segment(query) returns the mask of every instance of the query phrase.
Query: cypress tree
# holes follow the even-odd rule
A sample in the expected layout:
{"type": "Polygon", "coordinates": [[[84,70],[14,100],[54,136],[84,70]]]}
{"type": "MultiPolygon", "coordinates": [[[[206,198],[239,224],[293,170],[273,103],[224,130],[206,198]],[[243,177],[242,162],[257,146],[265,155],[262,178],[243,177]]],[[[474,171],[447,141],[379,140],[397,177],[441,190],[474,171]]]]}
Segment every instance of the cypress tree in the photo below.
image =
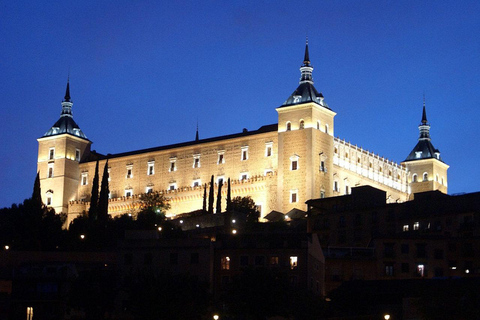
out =
{"type": "Polygon", "coordinates": [[[209,198],[208,209],[208,213],[213,214],[214,195],[214,177],[213,175],[211,176],[210,189],[209,198]]]}
{"type": "Polygon", "coordinates": [[[205,182],[204,187],[203,203],[203,207],[202,208],[205,213],[207,210],[207,205],[206,207],[207,199],[207,185],[205,182]]]}
{"type": "Polygon", "coordinates": [[[221,190],[223,185],[223,181],[219,181],[218,188],[217,196],[216,209],[216,213],[219,214],[221,213],[221,198],[222,198],[221,194],[221,190]]]}
{"type": "Polygon", "coordinates": [[[227,204],[226,210],[227,212],[231,211],[231,182],[229,177],[228,179],[227,192],[227,196],[226,200],[227,204]]]}
{"type": "Polygon", "coordinates": [[[41,197],[41,193],[40,182],[39,173],[38,171],[35,179],[34,186],[34,187],[32,195],[32,199],[33,203],[34,206],[39,208],[43,207],[43,203],[41,197]]]}
{"type": "Polygon", "coordinates": [[[108,158],[107,160],[104,167],[101,185],[99,201],[98,202],[98,219],[101,225],[105,227],[107,220],[108,222],[108,204],[109,194],[108,171],[108,158]]]}
{"type": "Polygon", "coordinates": [[[99,186],[99,177],[98,173],[99,165],[98,159],[96,163],[95,173],[92,184],[92,188],[90,205],[89,212],[89,219],[92,220],[97,220],[98,212],[98,206],[99,186]]]}

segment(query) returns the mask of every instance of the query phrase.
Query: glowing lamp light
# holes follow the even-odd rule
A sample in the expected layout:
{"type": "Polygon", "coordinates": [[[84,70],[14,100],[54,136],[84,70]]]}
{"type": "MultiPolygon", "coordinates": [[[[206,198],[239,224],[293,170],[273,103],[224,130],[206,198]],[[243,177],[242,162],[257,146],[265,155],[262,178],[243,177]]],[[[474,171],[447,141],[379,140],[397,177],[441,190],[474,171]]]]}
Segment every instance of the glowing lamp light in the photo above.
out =
{"type": "Polygon", "coordinates": [[[84,240],[85,239],[85,235],[83,234],[81,234],[80,237],[80,239],[84,240]]]}
{"type": "Polygon", "coordinates": [[[389,314],[385,314],[384,317],[385,320],[389,320],[390,319],[390,315],[389,314]]]}
{"type": "Polygon", "coordinates": [[[470,272],[469,269],[466,269],[465,272],[467,274],[470,272]]]}
{"type": "Polygon", "coordinates": [[[237,234],[237,230],[235,229],[233,229],[232,232],[232,234],[237,234]]]}
{"type": "Polygon", "coordinates": [[[183,224],[183,220],[178,221],[181,223],[179,224],[183,224]]]}
{"type": "Polygon", "coordinates": [[[236,220],[234,219],[233,218],[232,223],[236,223],[236,220]]]}
{"type": "Polygon", "coordinates": [[[162,227],[158,227],[158,231],[162,231],[162,227]]]}
{"type": "Polygon", "coordinates": [[[5,250],[9,250],[10,249],[9,245],[6,245],[4,246],[5,250]]]}
{"type": "Polygon", "coordinates": [[[196,224],[196,227],[199,228],[201,226],[198,224],[196,224]]]}
{"type": "Polygon", "coordinates": [[[213,314],[213,318],[214,320],[218,320],[219,319],[219,315],[215,314],[214,316],[213,314]]]}

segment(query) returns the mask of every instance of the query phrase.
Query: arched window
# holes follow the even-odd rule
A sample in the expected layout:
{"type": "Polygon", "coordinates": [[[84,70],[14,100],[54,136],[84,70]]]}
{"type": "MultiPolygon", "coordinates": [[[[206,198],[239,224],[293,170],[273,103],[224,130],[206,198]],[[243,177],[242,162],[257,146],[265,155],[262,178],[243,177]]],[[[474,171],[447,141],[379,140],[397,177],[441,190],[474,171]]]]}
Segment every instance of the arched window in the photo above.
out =
{"type": "Polygon", "coordinates": [[[304,124],[305,126],[304,120],[300,120],[299,129],[304,129],[304,124]]]}
{"type": "Polygon", "coordinates": [[[328,131],[329,128],[327,123],[325,126],[325,133],[329,134],[328,133],[329,129],[328,131]]]}
{"type": "Polygon", "coordinates": [[[417,182],[418,181],[417,174],[413,174],[412,177],[412,182],[417,182]]]}
{"type": "Polygon", "coordinates": [[[286,130],[289,131],[291,130],[291,124],[292,123],[288,122],[286,124],[286,130]]]}
{"type": "Polygon", "coordinates": [[[439,178],[438,173],[435,178],[436,182],[439,182],[439,178]]]}
{"type": "Polygon", "coordinates": [[[320,121],[317,121],[317,130],[320,130],[320,121]]]}
{"type": "Polygon", "coordinates": [[[423,174],[423,181],[428,181],[428,173],[426,172],[424,173],[423,174]]]}

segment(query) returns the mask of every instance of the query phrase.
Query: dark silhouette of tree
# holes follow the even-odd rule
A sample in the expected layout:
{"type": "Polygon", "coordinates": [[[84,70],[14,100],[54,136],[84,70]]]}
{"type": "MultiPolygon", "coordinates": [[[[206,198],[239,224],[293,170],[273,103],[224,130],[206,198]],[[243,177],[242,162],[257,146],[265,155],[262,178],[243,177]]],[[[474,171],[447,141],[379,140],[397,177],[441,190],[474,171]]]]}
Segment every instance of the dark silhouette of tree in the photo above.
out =
{"type": "Polygon", "coordinates": [[[89,217],[91,221],[96,221],[98,217],[98,207],[99,185],[99,172],[98,174],[99,167],[99,163],[97,160],[96,164],[94,177],[92,182],[91,201],[90,199],[89,217]]]}
{"type": "Polygon", "coordinates": [[[202,208],[205,213],[207,210],[207,185],[205,182],[204,189],[203,202],[203,206],[202,208]]]}
{"type": "Polygon", "coordinates": [[[232,200],[231,197],[231,181],[229,177],[228,180],[227,190],[226,207],[226,211],[228,212],[232,210],[231,205],[232,200]]]}
{"type": "Polygon", "coordinates": [[[247,223],[253,223],[258,222],[259,214],[259,213],[256,206],[254,201],[250,196],[242,197],[238,196],[238,197],[233,198],[231,203],[232,209],[233,210],[237,212],[243,213],[246,215],[246,219],[247,223]]]}
{"type": "Polygon", "coordinates": [[[100,194],[98,205],[98,221],[101,228],[105,228],[107,224],[108,218],[109,220],[108,209],[109,192],[108,173],[108,159],[105,164],[103,172],[101,185],[100,194]]]}
{"type": "Polygon", "coordinates": [[[39,172],[38,171],[35,179],[33,192],[32,197],[33,206],[34,205],[40,208],[43,206],[43,202],[41,196],[40,180],[39,176],[39,172]]]}
{"type": "Polygon", "coordinates": [[[208,208],[208,212],[209,214],[213,214],[214,196],[214,177],[212,174],[211,178],[210,187],[209,199],[208,208]]]}
{"type": "Polygon", "coordinates": [[[216,213],[219,214],[221,213],[221,199],[222,201],[221,191],[223,184],[223,182],[221,181],[219,181],[218,188],[217,196],[216,209],[216,213]]]}

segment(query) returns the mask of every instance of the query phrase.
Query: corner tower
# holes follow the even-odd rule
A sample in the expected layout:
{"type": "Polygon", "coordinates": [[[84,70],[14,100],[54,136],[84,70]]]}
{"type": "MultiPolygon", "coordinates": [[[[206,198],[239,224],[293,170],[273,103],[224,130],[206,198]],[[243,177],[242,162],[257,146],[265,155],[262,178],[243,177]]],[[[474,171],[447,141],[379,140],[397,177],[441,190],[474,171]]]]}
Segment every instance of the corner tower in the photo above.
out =
{"type": "Polygon", "coordinates": [[[408,175],[409,194],[413,195],[415,193],[434,190],[438,190],[444,193],[447,193],[447,171],[449,166],[442,161],[439,150],[434,147],[431,141],[430,134],[430,125],[428,124],[425,105],[425,101],[424,100],[421,124],[419,126],[419,135],[418,142],[408,156],[402,163],[407,169],[408,175]]]}
{"type": "MultiPolygon", "coordinates": [[[[40,178],[42,197],[42,201],[48,206],[54,208],[57,213],[63,212],[68,213],[68,202],[75,199],[77,195],[78,186],[80,182],[79,162],[89,154],[91,143],[73,119],[72,110],[73,103],[70,96],[69,81],[67,81],[66,91],[59,120],[41,137],[37,139],[39,145],[38,149],[37,170],[40,174],[40,178]]],[[[87,179],[84,183],[89,183],[87,179]]]]}
{"type": "Polygon", "coordinates": [[[307,38],[303,62],[300,68],[301,76],[298,87],[281,106],[276,109],[278,113],[278,174],[277,209],[286,213],[293,208],[306,209],[305,202],[310,199],[332,196],[333,148],[334,124],[334,117],[336,113],[331,110],[325,102],[323,95],[315,89],[312,75],[313,69],[310,61],[309,54],[308,40],[307,38]]]}

